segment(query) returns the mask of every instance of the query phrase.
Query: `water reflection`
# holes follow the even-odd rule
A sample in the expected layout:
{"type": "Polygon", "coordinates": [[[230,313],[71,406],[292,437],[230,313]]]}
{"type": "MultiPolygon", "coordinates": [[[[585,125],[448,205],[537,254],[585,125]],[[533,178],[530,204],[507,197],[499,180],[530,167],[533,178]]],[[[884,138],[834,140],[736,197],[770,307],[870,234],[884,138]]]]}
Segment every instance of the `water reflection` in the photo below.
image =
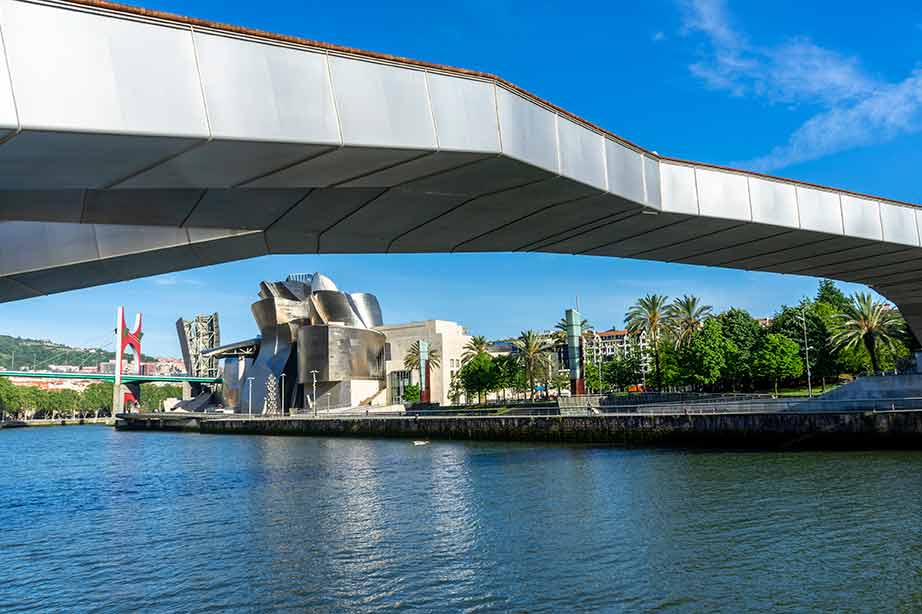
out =
{"type": "Polygon", "coordinates": [[[405,441],[204,436],[154,433],[117,433],[101,426],[0,432],[0,611],[140,608],[149,611],[193,611],[218,608],[253,610],[288,608],[334,611],[399,607],[426,610],[705,610],[712,611],[844,609],[908,611],[922,607],[922,453],[720,453],[448,442],[416,447],[405,441]]]}

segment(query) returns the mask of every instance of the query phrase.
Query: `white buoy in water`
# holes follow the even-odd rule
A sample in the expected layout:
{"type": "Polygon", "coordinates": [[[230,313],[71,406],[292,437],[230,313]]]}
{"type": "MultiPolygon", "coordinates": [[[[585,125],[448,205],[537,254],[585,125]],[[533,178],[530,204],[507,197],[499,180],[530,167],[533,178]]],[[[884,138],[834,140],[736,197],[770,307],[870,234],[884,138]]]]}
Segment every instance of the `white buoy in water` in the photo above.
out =
{"type": "Polygon", "coordinates": [[[429,444],[430,442],[428,441],[413,441],[413,445],[416,446],[430,445],[429,444]]]}

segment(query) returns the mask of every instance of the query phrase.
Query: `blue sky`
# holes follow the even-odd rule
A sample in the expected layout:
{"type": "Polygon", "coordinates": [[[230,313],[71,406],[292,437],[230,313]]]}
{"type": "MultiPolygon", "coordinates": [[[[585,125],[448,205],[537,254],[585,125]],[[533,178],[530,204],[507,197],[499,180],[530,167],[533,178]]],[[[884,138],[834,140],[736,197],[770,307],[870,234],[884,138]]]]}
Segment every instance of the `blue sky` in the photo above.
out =
{"type": "MultiPolygon", "coordinates": [[[[552,2],[340,2],[209,0],[148,0],[145,7],[494,73],[622,136],[667,155],[758,170],[787,177],[920,203],[919,169],[922,165],[922,3],[888,3],[886,12],[878,4],[782,0],[770,3],[663,0],[640,3],[612,2],[589,6],[552,2]]],[[[696,294],[720,310],[733,304],[761,317],[814,291],[816,279],[607,258],[518,254],[457,254],[449,255],[325,256],[274,256],[0,305],[0,333],[45,338],[78,345],[108,344],[117,303],[145,314],[145,352],[170,355],[178,354],[173,323],[178,316],[216,310],[221,314],[225,341],[256,333],[249,311],[260,279],[281,279],[290,272],[324,271],[345,290],[377,293],[387,322],[432,318],[460,321],[474,333],[494,337],[511,336],[526,328],[549,328],[578,297],[584,313],[596,326],[620,325],[626,307],[643,293],[696,294]]]]}

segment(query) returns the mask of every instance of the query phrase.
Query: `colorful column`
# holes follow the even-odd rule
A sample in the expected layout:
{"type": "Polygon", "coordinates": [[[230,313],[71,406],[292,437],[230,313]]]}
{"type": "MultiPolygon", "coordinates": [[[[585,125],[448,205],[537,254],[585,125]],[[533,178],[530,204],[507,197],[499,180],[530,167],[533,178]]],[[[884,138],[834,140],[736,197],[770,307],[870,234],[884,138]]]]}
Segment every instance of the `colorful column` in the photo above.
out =
{"type": "Polygon", "coordinates": [[[420,380],[420,402],[425,403],[430,402],[429,369],[429,342],[421,340],[419,342],[419,358],[420,380]]]}
{"type": "Polygon", "coordinates": [[[567,353],[570,375],[570,388],[571,394],[585,394],[585,388],[581,365],[582,354],[581,349],[582,334],[581,325],[582,319],[580,313],[573,309],[568,309],[565,313],[567,342],[567,353]]]}

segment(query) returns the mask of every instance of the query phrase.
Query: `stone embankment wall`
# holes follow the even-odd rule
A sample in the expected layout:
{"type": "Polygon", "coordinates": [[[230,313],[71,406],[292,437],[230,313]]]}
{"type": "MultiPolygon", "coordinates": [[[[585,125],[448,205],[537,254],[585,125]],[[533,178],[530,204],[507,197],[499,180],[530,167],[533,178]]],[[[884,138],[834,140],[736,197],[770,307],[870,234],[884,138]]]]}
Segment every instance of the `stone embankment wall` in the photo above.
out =
{"type": "Polygon", "coordinates": [[[212,418],[198,421],[198,429],[201,433],[365,437],[383,437],[425,439],[603,443],[627,445],[657,445],[731,448],[760,447],[881,448],[886,447],[922,449],[922,411],[876,413],[779,413],[757,414],[553,416],[337,418],[309,419],[274,418],[268,419],[212,418]]]}
{"type": "Polygon", "coordinates": [[[0,428],[42,427],[57,426],[68,426],[97,424],[101,425],[110,424],[110,418],[66,418],[64,419],[43,419],[21,420],[13,420],[5,422],[0,422],[0,428]]]}

